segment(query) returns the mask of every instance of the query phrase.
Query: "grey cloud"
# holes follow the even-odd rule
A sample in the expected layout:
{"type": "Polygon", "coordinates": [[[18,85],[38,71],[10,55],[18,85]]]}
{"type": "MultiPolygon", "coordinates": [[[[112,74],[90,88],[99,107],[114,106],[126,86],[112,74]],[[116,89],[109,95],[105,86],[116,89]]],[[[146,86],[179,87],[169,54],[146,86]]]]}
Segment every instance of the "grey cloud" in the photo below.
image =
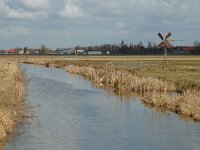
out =
{"type": "Polygon", "coordinates": [[[84,15],[80,7],[79,6],[74,4],[70,1],[69,1],[65,3],[64,7],[61,11],[60,10],[58,14],[62,17],[70,18],[74,18],[83,17],[84,15]]]}
{"type": "Polygon", "coordinates": [[[41,10],[35,11],[31,11],[33,10],[28,9],[21,4],[21,1],[16,2],[16,1],[11,0],[5,1],[6,0],[1,0],[0,3],[0,13],[1,18],[16,19],[26,19],[30,20],[32,19],[36,19],[40,17],[47,17],[48,14],[49,13],[41,10]]]}
{"type": "Polygon", "coordinates": [[[21,35],[25,36],[29,35],[29,33],[28,29],[25,28],[21,26],[10,26],[2,28],[0,30],[0,37],[8,37],[19,36],[23,36],[21,35]]]}
{"type": "MultiPolygon", "coordinates": [[[[13,26],[22,27],[26,28],[29,32],[29,36],[34,46],[36,43],[45,38],[45,42],[53,47],[61,47],[74,46],[74,44],[86,45],[90,43],[97,43],[99,44],[108,41],[112,43],[116,43],[122,39],[133,42],[150,40],[154,41],[159,40],[156,36],[157,32],[163,32],[164,34],[170,31],[172,32],[174,37],[184,39],[188,39],[187,35],[190,35],[190,41],[185,41],[185,44],[192,43],[191,41],[196,39],[198,36],[197,32],[200,28],[199,26],[200,22],[200,5],[199,0],[119,0],[57,0],[59,1],[51,0],[0,0],[0,19],[5,21],[0,23],[0,32],[4,28],[10,24],[13,26]]],[[[1,35],[0,40],[4,38],[1,35]]],[[[18,34],[19,39],[22,37],[18,34]]],[[[7,30],[11,30],[8,27],[7,30]]],[[[13,38],[12,41],[15,43],[13,38]]]]}
{"type": "Polygon", "coordinates": [[[19,1],[21,4],[22,5],[27,8],[29,9],[36,10],[45,10],[49,9],[50,5],[50,1],[48,0],[19,0],[19,1]]]}

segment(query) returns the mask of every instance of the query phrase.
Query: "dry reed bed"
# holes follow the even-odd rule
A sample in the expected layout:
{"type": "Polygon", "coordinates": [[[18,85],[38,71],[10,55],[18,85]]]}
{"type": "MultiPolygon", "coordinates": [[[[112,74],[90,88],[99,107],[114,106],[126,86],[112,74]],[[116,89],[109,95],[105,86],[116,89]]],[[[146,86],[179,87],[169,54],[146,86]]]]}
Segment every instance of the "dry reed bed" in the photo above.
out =
{"type": "Polygon", "coordinates": [[[111,67],[109,68],[105,68],[95,69],[92,67],[87,67],[85,66],[81,67],[73,65],[67,65],[65,69],[69,72],[83,75],[85,77],[93,82],[98,85],[108,87],[118,92],[126,92],[124,93],[131,92],[136,92],[140,93],[149,92],[166,92],[175,91],[176,89],[174,85],[166,81],[160,80],[161,79],[156,79],[149,77],[139,77],[132,74],[127,71],[120,70],[116,70],[111,67]]]}
{"type": "MultiPolygon", "coordinates": [[[[24,106],[23,101],[25,93],[24,86],[24,79],[22,74],[17,66],[18,65],[13,62],[12,62],[7,65],[8,64],[3,64],[3,68],[0,68],[0,72],[5,69],[8,71],[4,71],[3,75],[0,78],[1,85],[0,86],[0,141],[3,141],[13,130],[23,113],[23,110],[24,106]]],[[[0,64],[2,65],[1,61],[0,64]]]]}
{"type": "Polygon", "coordinates": [[[200,121],[200,93],[196,92],[187,91],[183,93],[176,95],[171,95],[164,93],[165,94],[160,94],[156,93],[145,95],[143,101],[147,104],[149,104],[154,107],[163,110],[169,110],[173,112],[177,113],[181,116],[189,118],[191,118],[196,121],[200,121]]]}
{"type": "Polygon", "coordinates": [[[187,91],[183,93],[175,96],[176,95],[170,95],[166,93],[161,94],[155,93],[145,95],[143,99],[144,103],[148,104],[158,109],[164,110],[168,110],[176,113],[184,117],[191,118],[196,121],[200,121],[200,93],[196,92],[194,93],[190,91],[187,91]]]}
{"type": "Polygon", "coordinates": [[[108,87],[112,89],[117,92],[122,92],[126,93],[135,92],[143,94],[143,102],[159,109],[165,110],[169,110],[179,114],[181,116],[192,118],[196,121],[200,121],[200,93],[197,91],[193,91],[189,90],[184,92],[180,94],[169,94],[169,92],[176,92],[176,88],[174,84],[162,80],[149,77],[137,76],[126,71],[118,70],[114,70],[112,67],[108,68],[104,68],[96,69],[92,67],[83,66],[81,67],[74,65],[68,65],[64,68],[69,72],[82,75],[96,84],[96,85],[101,86],[108,87]]]}

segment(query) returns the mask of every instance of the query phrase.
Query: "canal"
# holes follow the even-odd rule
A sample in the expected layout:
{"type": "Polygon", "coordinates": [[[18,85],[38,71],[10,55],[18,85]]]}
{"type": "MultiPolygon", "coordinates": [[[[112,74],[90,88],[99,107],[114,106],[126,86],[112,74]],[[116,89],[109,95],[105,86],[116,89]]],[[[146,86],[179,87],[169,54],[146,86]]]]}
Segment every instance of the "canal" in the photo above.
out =
{"type": "Polygon", "coordinates": [[[17,130],[10,138],[5,146],[5,150],[92,150],[126,150],[141,149],[145,150],[149,149],[156,150],[170,150],[168,149],[195,150],[200,149],[200,128],[199,124],[189,121],[185,121],[175,114],[167,112],[165,113],[161,113],[150,108],[144,106],[138,97],[120,97],[106,90],[95,88],[90,82],[79,76],[70,74],[61,69],[51,69],[38,66],[22,64],[21,67],[25,72],[29,80],[27,87],[27,105],[32,106],[31,109],[33,117],[25,119],[24,121],[17,130]]]}

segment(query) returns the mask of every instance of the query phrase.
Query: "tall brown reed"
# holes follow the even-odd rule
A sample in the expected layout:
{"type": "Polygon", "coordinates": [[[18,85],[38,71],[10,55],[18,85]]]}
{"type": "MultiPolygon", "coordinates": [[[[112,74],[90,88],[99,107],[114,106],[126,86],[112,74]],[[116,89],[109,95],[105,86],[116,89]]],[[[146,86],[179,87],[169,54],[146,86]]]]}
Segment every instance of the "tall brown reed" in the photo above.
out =
{"type": "Polygon", "coordinates": [[[175,91],[176,90],[175,86],[171,83],[162,80],[149,77],[142,77],[144,76],[139,77],[128,72],[129,71],[120,70],[116,70],[111,67],[107,68],[94,69],[93,67],[89,67],[83,66],[81,67],[73,65],[67,65],[65,69],[70,72],[73,73],[80,74],[84,76],[88,79],[89,79],[98,85],[106,86],[107,87],[111,88],[116,91],[131,92],[137,92],[141,93],[146,92],[154,92],[154,91],[158,92],[162,92],[175,91]]]}
{"type": "Polygon", "coordinates": [[[8,69],[7,75],[3,78],[1,78],[0,95],[0,141],[1,141],[6,138],[8,134],[12,132],[16,124],[19,120],[20,116],[22,116],[24,107],[23,101],[25,93],[24,86],[24,79],[23,75],[15,63],[11,63],[11,68],[10,66],[6,69],[8,69]]]}
{"type": "Polygon", "coordinates": [[[145,95],[143,99],[144,103],[148,104],[159,109],[168,110],[178,113],[179,115],[184,117],[191,118],[196,121],[200,121],[200,93],[195,92],[195,93],[188,91],[181,94],[175,95],[167,93],[153,93],[146,95],[145,95]]]}

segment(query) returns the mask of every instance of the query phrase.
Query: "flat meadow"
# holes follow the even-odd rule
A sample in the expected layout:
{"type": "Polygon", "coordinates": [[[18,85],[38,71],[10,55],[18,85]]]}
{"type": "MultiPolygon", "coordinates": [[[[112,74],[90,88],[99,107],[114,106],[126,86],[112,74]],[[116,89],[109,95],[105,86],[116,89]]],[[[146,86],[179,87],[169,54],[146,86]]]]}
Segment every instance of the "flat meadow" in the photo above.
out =
{"type": "Polygon", "coordinates": [[[168,56],[164,66],[163,56],[151,56],[153,55],[145,56],[98,56],[76,55],[71,56],[63,55],[37,55],[17,55],[15,56],[1,56],[0,59],[15,61],[21,63],[26,63],[39,65],[43,65],[47,67],[51,67],[62,68],[69,72],[81,75],[90,80],[98,86],[102,86],[110,89],[117,93],[124,94],[137,93],[141,95],[142,101],[146,104],[161,110],[168,110],[176,113],[183,117],[190,118],[196,121],[200,121],[200,56],[173,56],[168,56]]]}
{"type": "Polygon", "coordinates": [[[176,55],[168,56],[167,61],[167,69],[163,70],[163,56],[146,55],[142,56],[141,55],[137,56],[98,56],[76,55],[61,55],[63,56],[57,55],[14,55],[10,56],[8,55],[0,56],[0,59],[5,60],[9,60],[21,62],[27,62],[36,64],[40,64],[53,63],[58,66],[65,66],[69,64],[72,64],[80,66],[91,66],[96,68],[101,67],[107,68],[111,66],[117,69],[127,70],[132,73],[138,74],[140,76],[144,76],[162,79],[167,80],[174,83],[179,87],[184,89],[189,88],[200,88],[200,56],[192,55],[182,55],[178,56],[176,55]]]}

